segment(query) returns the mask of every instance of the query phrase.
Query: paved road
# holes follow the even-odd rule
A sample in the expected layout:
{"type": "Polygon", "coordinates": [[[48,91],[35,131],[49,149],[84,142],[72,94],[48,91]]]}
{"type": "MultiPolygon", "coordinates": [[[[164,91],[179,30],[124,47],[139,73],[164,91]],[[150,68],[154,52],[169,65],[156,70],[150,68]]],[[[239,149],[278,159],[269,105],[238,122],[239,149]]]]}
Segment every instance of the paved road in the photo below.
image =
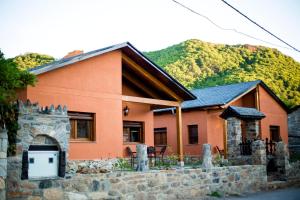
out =
{"type": "Polygon", "coordinates": [[[228,200],[268,200],[300,200],[300,188],[287,188],[285,189],[281,189],[272,191],[264,192],[260,192],[255,194],[251,194],[244,197],[229,197],[228,200]]]}

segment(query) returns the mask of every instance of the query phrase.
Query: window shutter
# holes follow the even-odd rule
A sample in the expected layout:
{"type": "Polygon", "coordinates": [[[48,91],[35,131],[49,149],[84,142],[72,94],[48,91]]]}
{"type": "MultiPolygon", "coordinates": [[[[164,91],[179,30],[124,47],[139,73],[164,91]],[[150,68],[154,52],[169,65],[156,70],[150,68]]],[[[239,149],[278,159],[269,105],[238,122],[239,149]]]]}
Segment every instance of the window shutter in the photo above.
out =
{"type": "Polygon", "coordinates": [[[22,160],[22,169],[21,178],[22,180],[27,179],[28,179],[28,170],[29,166],[28,157],[28,151],[23,151],[22,160]]]}
{"type": "Polygon", "coordinates": [[[59,169],[58,174],[59,177],[63,177],[65,176],[66,162],[66,152],[64,151],[60,151],[59,156],[59,166],[58,171],[59,169]]]}

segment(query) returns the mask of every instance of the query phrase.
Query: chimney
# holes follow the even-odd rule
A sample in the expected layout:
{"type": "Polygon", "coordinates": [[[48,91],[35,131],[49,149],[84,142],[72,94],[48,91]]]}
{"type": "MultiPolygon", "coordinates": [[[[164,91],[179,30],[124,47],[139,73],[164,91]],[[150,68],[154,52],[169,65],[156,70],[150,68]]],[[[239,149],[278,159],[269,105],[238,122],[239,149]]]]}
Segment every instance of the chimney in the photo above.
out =
{"type": "Polygon", "coordinates": [[[66,55],[62,58],[67,58],[82,54],[83,54],[83,51],[81,50],[75,50],[71,52],[70,52],[66,55]]]}

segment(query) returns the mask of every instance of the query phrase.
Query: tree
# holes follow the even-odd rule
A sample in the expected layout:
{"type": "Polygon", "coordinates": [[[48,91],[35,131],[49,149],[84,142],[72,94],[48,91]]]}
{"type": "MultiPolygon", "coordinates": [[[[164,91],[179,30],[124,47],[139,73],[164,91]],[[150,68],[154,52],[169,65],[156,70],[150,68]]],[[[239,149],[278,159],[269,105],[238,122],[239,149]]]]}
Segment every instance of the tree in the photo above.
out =
{"type": "Polygon", "coordinates": [[[51,56],[43,54],[35,53],[25,53],[27,54],[20,55],[13,58],[13,62],[17,65],[20,70],[25,70],[29,69],[42,65],[47,64],[54,61],[55,59],[51,56]]]}
{"type": "Polygon", "coordinates": [[[16,133],[18,129],[17,118],[17,109],[16,98],[17,100],[16,90],[23,89],[29,85],[34,85],[36,79],[34,75],[29,73],[28,71],[23,71],[18,69],[15,63],[10,59],[5,59],[3,54],[0,50],[0,127],[6,127],[8,131],[9,148],[8,149],[9,155],[13,154],[15,149],[15,143],[16,133]]]}

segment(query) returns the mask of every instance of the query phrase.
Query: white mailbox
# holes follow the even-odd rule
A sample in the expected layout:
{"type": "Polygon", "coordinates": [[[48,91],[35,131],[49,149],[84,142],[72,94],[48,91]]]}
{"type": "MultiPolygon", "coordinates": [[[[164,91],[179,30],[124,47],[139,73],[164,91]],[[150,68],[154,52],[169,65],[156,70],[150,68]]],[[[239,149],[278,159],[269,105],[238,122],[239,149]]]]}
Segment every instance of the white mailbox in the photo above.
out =
{"type": "Polygon", "coordinates": [[[32,178],[49,177],[54,177],[58,176],[58,166],[59,164],[58,160],[59,156],[59,151],[53,150],[43,150],[39,151],[35,150],[36,151],[30,151],[29,149],[28,154],[28,162],[29,166],[28,171],[28,179],[32,178]]]}

